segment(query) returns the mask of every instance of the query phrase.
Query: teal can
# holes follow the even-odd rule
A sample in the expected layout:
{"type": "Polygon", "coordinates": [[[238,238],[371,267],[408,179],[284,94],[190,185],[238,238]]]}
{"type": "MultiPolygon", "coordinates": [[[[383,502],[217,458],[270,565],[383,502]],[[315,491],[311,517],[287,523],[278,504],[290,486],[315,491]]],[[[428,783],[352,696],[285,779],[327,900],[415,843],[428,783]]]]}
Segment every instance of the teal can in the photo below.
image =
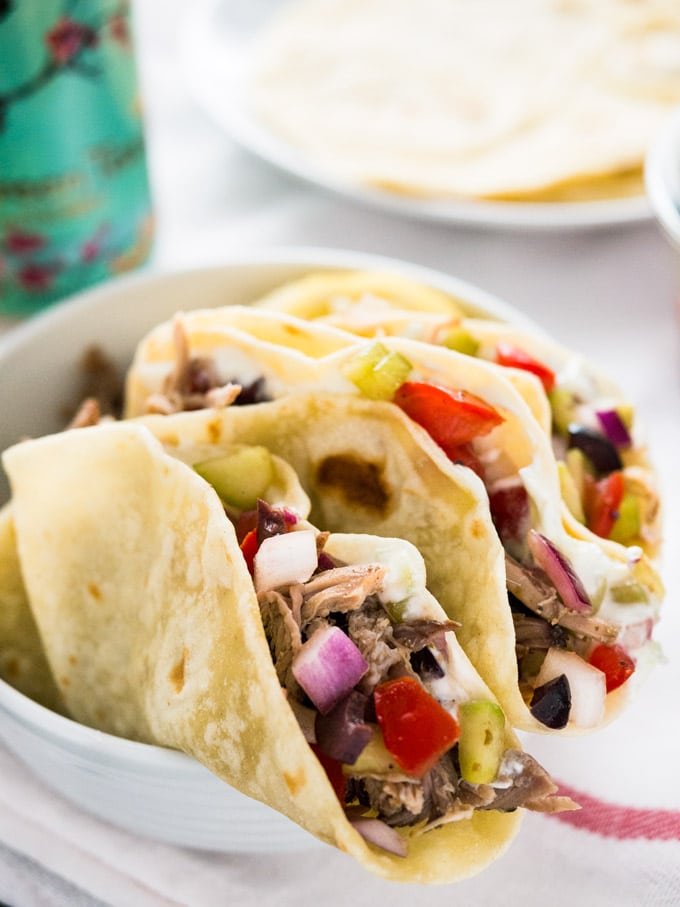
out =
{"type": "Polygon", "coordinates": [[[0,314],[26,315],[83,288],[143,264],[150,252],[153,226],[141,109],[128,0],[0,0],[0,314]]]}

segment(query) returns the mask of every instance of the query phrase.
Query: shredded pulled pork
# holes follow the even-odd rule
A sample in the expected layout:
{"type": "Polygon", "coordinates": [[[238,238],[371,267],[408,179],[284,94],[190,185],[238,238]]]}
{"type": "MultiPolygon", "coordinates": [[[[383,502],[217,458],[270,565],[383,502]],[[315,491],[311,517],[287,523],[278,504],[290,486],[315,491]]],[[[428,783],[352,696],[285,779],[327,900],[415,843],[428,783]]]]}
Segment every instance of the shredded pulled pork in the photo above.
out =
{"type": "Polygon", "coordinates": [[[347,613],[359,609],[367,599],[380,591],[384,581],[385,569],[377,564],[362,566],[343,566],[321,572],[300,587],[291,587],[291,593],[299,588],[302,598],[300,621],[302,627],[306,627],[313,619],[325,618],[332,612],[347,613]]]}
{"type": "MultiPolygon", "coordinates": [[[[544,572],[539,568],[521,565],[506,554],[506,580],[508,591],[518,599],[524,606],[553,627],[563,628],[581,639],[590,639],[607,644],[612,644],[616,639],[620,629],[592,615],[578,613],[567,608],[559,601],[556,590],[544,572]]],[[[554,638],[550,645],[559,644],[566,648],[567,636],[554,638]]],[[[527,622],[519,623],[515,618],[515,630],[525,632],[529,626],[527,622]]],[[[540,643],[536,648],[548,648],[540,643]]],[[[526,644],[524,639],[521,644],[526,644]]]]}
{"type": "MultiPolygon", "coordinates": [[[[458,625],[451,621],[419,620],[393,622],[379,598],[385,579],[385,568],[378,564],[342,565],[325,556],[330,566],[324,569],[325,534],[320,534],[318,541],[319,569],[307,582],[258,593],[264,628],[279,679],[286,692],[307,740],[318,742],[332,733],[334,742],[351,730],[351,722],[343,727],[341,715],[325,715],[319,738],[319,717],[293,675],[292,668],[296,654],[316,631],[329,625],[341,626],[360,651],[369,667],[367,672],[349,695],[366,701],[357,719],[361,725],[374,725],[373,735],[377,734],[376,717],[367,699],[379,683],[407,675],[425,684],[428,678],[443,677],[448,651],[445,635],[458,625]]],[[[575,808],[570,799],[555,797],[556,786],[536,761],[520,751],[507,750],[494,783],[475,785],[461,779],[457,746],[452,746],[421,779],[402,773],[393,761],[373,763],[369,760],[363,770],[354,763],[347,778],[345,804],[350,812],[372,810],[389,827],[408,827],[418,834],[441,825],[470,816],[475,809],[513,810],[520,806],[547,812],[575,808]]],[[[258,506],[258,534],[286,532],[285,513],[263,504],[258,506]]],[[[534,623],[543,625],[550,634],[565,632],[535,618],[527,618],[528,631],[535,632],[534,623]]]]}
{"type": "Polygon", "coordinates": [[[497,777],[492,784],[473,785],[461,779],[451,752],[447,753],[421,780],[401,774],[356,776],[352,778],[351,793],[364,805],[377,811],[383,820],[392,827],[411,826],[425,822],[425,830],[467,817],[475,809],[509,811],[522,807],[541,812],[555,812],[579,808],[569,797],[554,797],[557,787],[547,773],[530,755],[518,750],[507,750],[504,754],[497,777]]]}
{"type": "Polygon", "coordinates": [[[101,412],[98,400],[94,398],[86,398],[81,404],[77,411],[66,428],[71,429],[95,426],[99,424],[101,417],[101,412]]]}
{"type": "Polygon", "coordinates": [[[300,627],[293,614],[289,601],[279,592],[273,590],[259,594],[258,598],[263,625],[279,681],[292,697],[301,699],[303,694],[291,671],[293,659],[301,647],[302,643],[300,627]]]}
{"type": "Polygon", "coordinates": [[[351,614],[348,623],[348,634],[361,652],[369,666],[357,689],[366,694],[372,693],[376,686],[387,679],[402,676],[417,676],[410,663],[409,652],[406,647],[398,644],[394,638],[393,625],[380,603],[376,602],[368,602],[361,610],[351,614]]]}
{"type": "MultiPolygon", "coordinates": [[[[554,796],[558,788],[543,767],[529,754],[519,750],[509,750],[504,753],[496,779],[491,787],[494,792],[494,799],[486,806],[481,808],[509,811],[522,806],[530,810],[549,813],[580,808],[570,798],[554,796]]],[[[487,785],[477,785],[477,791],[487,785]]],[[[472,789],[476,786],[466,785],[472,789]]]]}
{"type": "Polygon", "coordinates": [[[438,819],[446,815],[461,817],[471,812],[471,807],[463,803],[457,795],[459,781],[452,761],[447,753],[423,778],[419,779],[396,773],[390,776],[370,775],[361,778],[353,777],[351,793],[364,805],[377,811],[385,823],[394,827],[409,826],[438,819]]]}
{"type": "Polygon", "coordinates": [[[286,590],[273,590],[262,592],[257,596],[267,637],[279,680],[291,695],[300,697],[301,691],[291,672],[292,661],[305,639],[327,622],[330,614],[343,614],[355,610],[382,588],[385,570],[378,565],[360,565],[349,567],[339,567],[319,573],[305,583],[292,585],[286,590]]]}
{"type": "Polygon", "coordinates": [[[243,390],[239,384],[230,382],[224,383],[220,381],[214,362],[211,358],[190,356],[188,336],[182,315],[177,315],[173,322],[173,339],[175,350],[175,362],[172,370],[166,378],[161,392],[152,394],[147,398],[145,406],[146,412],[168,415],[177,412],[207,408],[225,408],[235,402],[243,390]]]}

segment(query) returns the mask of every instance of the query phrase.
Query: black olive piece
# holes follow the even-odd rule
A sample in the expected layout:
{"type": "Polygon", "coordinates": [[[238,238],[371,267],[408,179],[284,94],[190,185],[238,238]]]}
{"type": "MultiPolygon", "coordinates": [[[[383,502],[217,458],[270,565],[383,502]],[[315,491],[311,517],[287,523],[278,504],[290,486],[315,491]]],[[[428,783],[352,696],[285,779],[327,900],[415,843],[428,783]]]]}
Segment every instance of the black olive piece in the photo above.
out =
{"type": "Polygon", "coordinates": [[[530,709],[531,713],[539,722],[552,729],[561,729],[567,725],[571,708],[571,693],[568,679],[564,673],[535,689],[531,702],[530,709]]]}
{"type": "Polygon", "coordinates": [[[443,677],[445,673],[430,650],[426,647],[416,652],[411,653],[410,658],[410,662],[413,669],[422,679],[437,679],[443,677]]]}
{"type": "MultiPolygon", "coordinates": [[[[273,399],[266,393],[266,383],[264,377],[256,378],[250,385],[242,386],[242,390],[232,405],[250,405],[267,402],[269,402],[273,399]]],[[[235,378],[233,383],[239,383],[235,378]]]]}
{"type": "Polygon", "coordinates": [[[599,474],[605,475],[622,468],[622,461],[618,451],[611,441],[602,434],[592,429],[575,424],[570,424],[568,430],[568,448],[578,448],[591,462],[599,474]]]}

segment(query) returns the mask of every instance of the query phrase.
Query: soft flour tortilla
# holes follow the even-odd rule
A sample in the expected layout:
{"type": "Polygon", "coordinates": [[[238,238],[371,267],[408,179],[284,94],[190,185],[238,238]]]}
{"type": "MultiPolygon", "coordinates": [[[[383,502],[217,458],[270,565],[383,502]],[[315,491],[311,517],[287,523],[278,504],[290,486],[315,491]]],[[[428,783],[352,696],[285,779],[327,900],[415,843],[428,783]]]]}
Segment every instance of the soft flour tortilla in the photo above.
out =
{"type": "Polygon", "coordinates": [[[277,287],[255,304],[310,320],[322,318],[338,308],[358,302],[367,295],[384,301],[390,306],[418,311],[462,316],[468,305],[465,301],[456,299],[449,294],[409,278],[386,271],[337,270],[310,274],[277,287]]]}
{"type": "Polygon", "coordinates": [[[64,704],[45,656],[41,638],[30,608],[16,548],[15,532],[11,509],[6,505],[0,512],[0,678],[23,694],[53,711],[64,712],[64,704]]]}
{"type": "MultiPolygon", "coordinates": [[[[608,588],[634,578],[649,590],[649,604],[620,606],[606,599],[599,612],[599,618],[623,626],[657,619],[663,587],[646,557],[632,567],[625,548],[604,542],[591,534],[579,537],[565,521],[557,466],[549,438],[535,419],[521,394],[498,366],[441,348],[397,337],[385,337],[380,340],[388,350],[402,354],[414,365],[413,380],[426,380],[471,392],[496,408],[506,421],[475,443],[488,452],[499,451],[498,466],[520,476],[530,499],[532,527],[548,537],[570,561],[592,599],[598,601],[608,588]]],[[[318,360],[217,323],[210,332],[203,328],[192,331],[189,319],[189,347],[200,355],[213,355],[220,374],[233,379],[240,368],[244,384],[263,377],[267,395],[276,399],[321,393],[361,397],[357,387],[343,375],[343,368],[365,352],[371,341],[357,342],[318,360]]],[[[432,588],[450,617],[463,623],[458,637],[469,658],[498,698],[514,727],[539,732],[551,732],[533,718],[519,690],[513,625],[504,585],[505,571],[502,567],[496,586],[486,592],[485,618],[469,601],[449,606],[441,589],[432,588]],[[492,627],[498,632],[505,655],[500,659],[496,645],[485,645],[492,627]]],[[[143,414],[147,395],[160,390],[174,363],[171,327],[161,325],[139,344],[127,381],[128,416],[143,414]]],[[[607,696],[606,722],[616,715],[644,674],[640,670],[625,685],[607,696]]],[[[339,442],[345,440],[345,449],[363,453],[371,441],[360,434],[356,440],[341,419],[334,431],[339,442]]],[[[431,578],[437,567],[431,550],[408,535],[408,524],[386,533],[408,538],[423,552],[431,578]]],[[[428,455],[448,461],[422,428],[410,424],[428,455]]],[[[294,453],[281,447],[305,484],[304,471],[294,453]]],[[[380,404],[363,399],[370,410],[397,411],[391,403],[380,404]]],[[[469,584],[480,583],[480,574],[470,570],[473,560],[465,568],[469,584]]],[[[292,418],[281,422],[280,434],[292,437],[292,418]]],[[[382,534],[383,530],[370,524],[361,526],[362,531],[382,534]]],[[[636,658],[651,651],[652,642],[634,652],[636,658]]],[[[473,475],[481,494],[486,495],[480,481],[473,475]]],[[[317,412],[320,407],[312,403],[309,411],[317,412]]],[[[320,405],[327,406],[327,401],[319,396],[320,405]]],[[[304,431],[308,420],[302,415],[304,431]]]]}
{"type": "MultiPolygon", "coordinates": [[[[368,869],[390,879],[415,882],[450,882],[476,873],[503,852],[517,831],[521,813],[481,812],[410,841],[408,857],[398,858],[368,845],[349,824],[325,774],[303,736],[281,690],[271,658],[251,580],[230,523],[215,492],[185,464],[164,454],[160,444],[140,425],[119,422],[24,443],[5,453],[4,461],[12,482],[19,549],[30,597],[71,713],[80,721],[119,735],[185,750],[237,789],[281,811],[313,834],[354,856],[368,869]]],[[[517,745],[509,731],[508,745],[517,745]]]]}
{"type": "MultiPolygon", "coordinates": [[[[16,535],[11,505],[7,505],[0,510],[0,678],[17,690],[50,710],[63,714],[68,714],[60,688],[69,685],[69,673],[62,674],[57,684],[54,678],[32,610],[24,582],[16,541],[16,535]]],[[[271,483],[262,493],[263,499],[273,506],[285,504],[305,518],[309,513],[310,503],[290,465],[274,455],[272,459],[273,475],[271,483]]],[[[196,463],[202,459],[200,448],[195,448],[191,462],[196,463]]],[[[232,447],[221,449],[224,454],[234,451],[232,447]]],[[[212,452],[208,447],[206,457],[212,452]]]]}
{"type": "Polygon", "coordinates": [[[640,175],[646,150],[663,122],[680,100],[680,10],[675,0],[647,0],[641,4],[617,0],[421,0],[304,0],[286,6],[259,35],[248,82],[247,101],[251,114],[276,138],[297,150],[309,166],[331,178],[415,196],[485,198],[554,202],[641,194],[640,175]]]}

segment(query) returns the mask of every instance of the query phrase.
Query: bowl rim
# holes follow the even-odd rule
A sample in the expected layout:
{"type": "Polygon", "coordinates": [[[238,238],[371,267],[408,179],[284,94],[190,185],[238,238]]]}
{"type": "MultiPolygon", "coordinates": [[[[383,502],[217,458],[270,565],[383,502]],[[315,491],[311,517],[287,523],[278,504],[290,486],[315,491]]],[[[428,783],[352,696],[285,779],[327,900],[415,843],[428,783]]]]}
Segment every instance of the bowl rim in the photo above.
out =
{"type": "MultiPolygon", "coordinates": [[[[365,269],[391,271],[462,298],[478,311],[544,333],[541,327],[515,307],[472,283],[439,270],[392,257],[350,250],[311,246],[280,246],[275,248],[233,252],[216,263],[177,269],[157,269],[150,266],[138,272],[117,277],[82,291],[29,318],[0,337],[0,360],[12,355],[44,335],[61,322],[77,319],[81,312],[107,306],[112,299],[150,285],[159,285],[179,279],[190,281],[204,276],[219,277],[240,268],[288,267],[292,270],[352,270],[365,269]]],[[[194,772],[197,768],[206,771],[196,760],[181,751],[128,739],[95,729],[51,710],[26,696],[0,679],[0,709],[28,730],[49,737],[53,743],[103,758],[146,772],[194,772]]]]}
{"type": "Polygon", "coordinates": [[[52,743],[102,757],[106,756],[111,761],[123,761],[140,770],[153,771],[164,770],[176,772],[199,764],[181,751],[116,736],[90,727],[49,709],[13,688],[5,680],[0,680],[0,709],[28,730],[50,739],[52,743]]]}
{"type": "Polygon", "coordinates": [[[429,266],[421,265],[391,256],[318,246],[278,246],[271,249],[247,250],[233,253],[213,263],[185,268],[157,268],[152,264],[139,271],[115,277],[59,301],[14,326],[0,337],[0,359],[27,343],[36,335],[41,335],[61,321],[76,317],[80,310],[105,304],[110,298],[149,284],[166,282],[181,278],[186,280],[208,274],[216,276],[240,267],[288,267],[292,269],[315,268],[326,270],[380,270],[391,271],[424,283],[455,296],[460,296],[474,308],[500,320],[506,320],[542,333],[544,329],[520,310],[496,295],[467,280],[429,266]]]}
{"type": "Polygon", "coordinates": [[[678,172],[678,184],[680,188],[680,107],[667,120],[652,144],[646,158],[644,170],[644,177],[646,189],[654,215],[670,239],[680,247],[680,198],[679,189],[673,187],[670,175],[674,166],[678,172]]]}

